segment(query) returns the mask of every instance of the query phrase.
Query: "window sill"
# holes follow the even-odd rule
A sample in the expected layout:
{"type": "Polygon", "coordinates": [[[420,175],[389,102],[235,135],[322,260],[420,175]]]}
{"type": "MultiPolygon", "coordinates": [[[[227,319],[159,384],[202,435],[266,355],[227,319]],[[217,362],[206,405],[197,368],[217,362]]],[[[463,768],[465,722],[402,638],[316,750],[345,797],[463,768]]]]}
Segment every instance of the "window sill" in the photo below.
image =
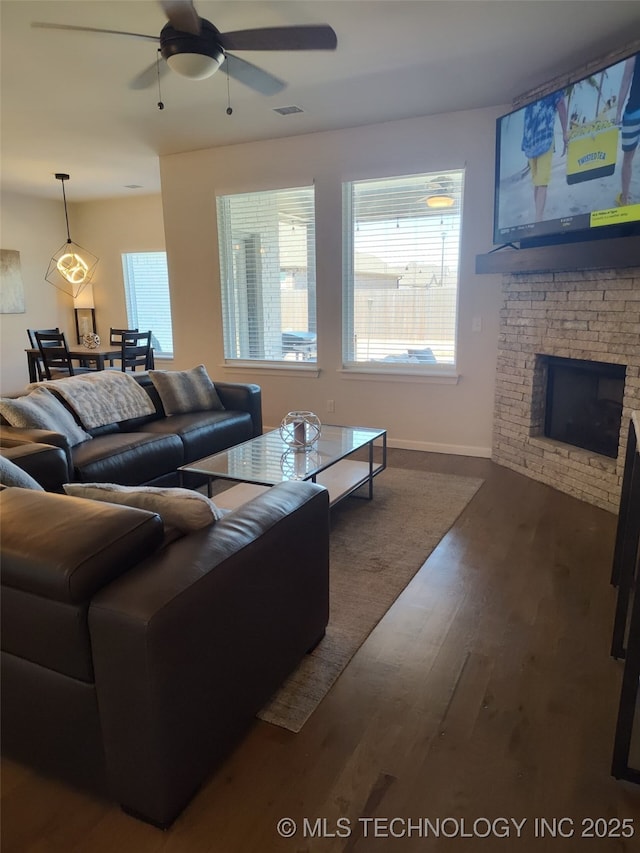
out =
{"type": "Polygon", "coordinates": [[[245,361],[224,362],[219,366],[226,370],[243,372],[252,371],[258,371],[266,375],[291,376],[310,378],[317,378],[320,374],[320,369],[315,363],[295,362],[271,362],[249,360],[245,361]]]}
{"type": "Polygon", "coordinates": [[[344,367],[338,370],[344,379],[351,380],[376,381],[391,381],[432,384],[458,384],[460,377],[454,366],[436,371],[426,369],[418,370],[414,368],[396,366],[392,369],[383,369],[382,368],[364,367],[344,367]]]}

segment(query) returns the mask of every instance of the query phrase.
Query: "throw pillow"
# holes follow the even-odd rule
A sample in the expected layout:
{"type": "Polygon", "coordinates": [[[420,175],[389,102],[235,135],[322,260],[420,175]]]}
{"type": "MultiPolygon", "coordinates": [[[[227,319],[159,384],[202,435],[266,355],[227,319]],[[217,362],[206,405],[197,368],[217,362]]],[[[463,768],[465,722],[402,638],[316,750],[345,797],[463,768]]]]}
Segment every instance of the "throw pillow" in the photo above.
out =
{"type": "Polygon", "coordinates": [[[183,488],[165,488],[145,486],[132,487],[109,483],[70,483],[63,486],[65,493],[69,495],[130,506],[154,512],[161,517],[166,527],[176,528],[183,534],[205,527],[222,518],[224,513],[208,498],[199,492],[183,488]]]}
{"type": "Polygon", "coordinates": [[[216,410],[225,410],[218,395],[213,382],[210,378],[204,365],[183,371],[158,371],[150,370],[149,375],[161,399],[166,415],[181,414],[199,411],[216,410]]]}
{"type": "Polygon", "coordinates": [[[59,399],[45,388],[40,387],[25,396],[16,398],[0,398],[0,413],[11,426],[23,428],[33,428],[50,430],[66,436],[71,447],[93,438],[93,437],[77,424],[73,416],[59,399]]]}
{"type": "Polygon", "coordinates": [[[10,460],[0,454],[0,482],[3,486],[27,488],[28,489],[44,491],[43,487],[28,473],[10,460]]]}

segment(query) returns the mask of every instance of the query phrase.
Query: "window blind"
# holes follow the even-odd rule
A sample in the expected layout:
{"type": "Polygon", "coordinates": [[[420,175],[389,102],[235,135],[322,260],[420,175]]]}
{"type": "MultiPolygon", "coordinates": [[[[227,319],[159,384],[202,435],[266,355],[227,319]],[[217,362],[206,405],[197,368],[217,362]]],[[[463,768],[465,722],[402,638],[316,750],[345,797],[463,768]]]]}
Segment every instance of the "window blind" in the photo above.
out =
{"type": "Polygon", "coordinates": [[[345,367],[372,365],[393,370],[393,365],[415,365],[417,369],[438,369],[438,365],[451,367],[456,361],[456,327],[461,216],[464,172],[457,170],[443,173],[408,176],[344,183],[343,189],[343,363],[345,367]]]}
{"type": "Polygon", "coordinates": [[[140,253],[126,253],[122,255],[128,324],[130,328],[137,328],[141,331],[151,330],[154,354],[173,358],[173,343],[171,309],[166,252],[142,252],[140,253]]]}
{"type": "Polygon", "coordinates": [[[235,360],[283,361],[292,362],[316,362],[316,331],[315,226],[314,189],[307,187],[221,196],[217,198],[225,359],[235,360]]]}

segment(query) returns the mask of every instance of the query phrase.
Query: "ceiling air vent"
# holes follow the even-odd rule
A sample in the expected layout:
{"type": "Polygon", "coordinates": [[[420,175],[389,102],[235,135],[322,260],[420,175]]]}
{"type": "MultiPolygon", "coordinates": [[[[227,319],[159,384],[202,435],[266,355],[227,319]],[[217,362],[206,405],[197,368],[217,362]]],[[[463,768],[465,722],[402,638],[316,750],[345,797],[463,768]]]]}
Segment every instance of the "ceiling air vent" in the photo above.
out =
{"type": "Polygon", "coordinates": [[[296,106],[292,105],[293,106],[289,106],[278,108],[274,108],[274,112],[284,116],[284,115],[288,115],[305,112],[302,109],[296,106]]]}

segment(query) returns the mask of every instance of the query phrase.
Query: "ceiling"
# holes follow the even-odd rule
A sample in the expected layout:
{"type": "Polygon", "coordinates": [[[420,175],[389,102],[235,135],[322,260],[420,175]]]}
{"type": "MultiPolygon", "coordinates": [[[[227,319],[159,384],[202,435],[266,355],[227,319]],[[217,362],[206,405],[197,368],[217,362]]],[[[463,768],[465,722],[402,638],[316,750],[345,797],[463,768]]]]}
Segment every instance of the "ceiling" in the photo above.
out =
{"type": "Polygon", "coordinates": [[[33,21],[103,28],[157,35],[167,19],[156,0],[0,0],[1,73],[0,144],[2,189],[48,198],[61,197],[54,172],[68,172],[67,197],[75,201],[159,192],[159,155],[439,113],[508,104],[521,93],[640,38],[640,3],[623,0],[442,0],[287,0],[283,2],[240,0],[196,0],[197,11],[223,32],[273,25],[329,23],[338,35],[338,50],[297,53],[237,52],[242,57],[290,83],[281,94],[266,97],[221,74],[196,82],[169,72],[161,81],[164,110],[157,109],[158,87],[138,91],[128,86],[135,76],[155,61],[156,45],[151,41],[123,36],[31,28],[33,21]],[[282,117],[273,109],[294,105],[304,112],[282,117]],[[229,99],[234,114],[226,115],[229,99]]]}

